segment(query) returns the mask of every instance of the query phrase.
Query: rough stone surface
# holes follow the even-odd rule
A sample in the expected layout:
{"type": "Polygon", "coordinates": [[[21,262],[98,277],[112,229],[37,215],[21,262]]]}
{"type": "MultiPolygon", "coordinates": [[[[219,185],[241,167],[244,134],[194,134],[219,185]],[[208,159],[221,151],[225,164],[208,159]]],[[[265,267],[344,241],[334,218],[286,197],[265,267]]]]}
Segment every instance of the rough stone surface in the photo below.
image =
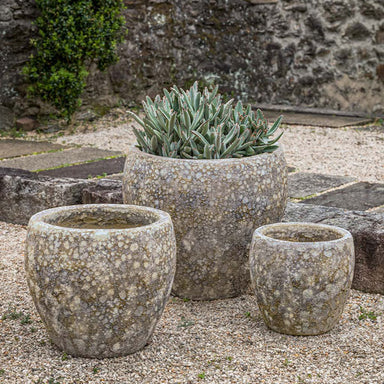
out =
{"type": "MultiPolygon", "coordinates": [[[[379,44],[384,3],[373,0],[338,0],[278,1],[274,4],[256,4],[252,1],[237,0],[225,1],[209,1],[183,0],[169,1],[125,0],[126,7],[125,14],[129,31],[125,42],[119,49],[120,61],[103,74],[92,70],[84,97],[86,109],[89,103],[108,106],[116,104],[119,99],[141,101],[146,94],[154,95],[173,83],[183,86],[198,78],[204,84],[218,82],[223,91],[256,102],[268,101],[274,104],[326,107],[331,109],[370,112],[382,104],[383,83],[378,81],[377,66],[383,64],[384,48],[379,44]]],[[[31,53],[30,38],[36,35],[32,22],[38,16],[34,1],[3,0],[0,24],[0,33],[2,40],[0,47],[0,104],[12,108],[18,116],[31,108],[35,110],[45,107],[35,100],[26,100],[25,95],[26,87],[21,73],[21,69],[31,53]]],[[[384,113],[381,107],[376,113],[384,113]]]]}
{"type": "Polygon", "coordinates": [[[0,168],[0,221],[2,221],[25,225],[27,224],[31,216],[38,212],[49,208],[66,205],[82,204],[82,193],[83,189],[90,186],[95,181],[74,179],[55,179],[44,176],[39,176],[33,173],[23,170],[0,168]]]}
{"type": "Polygon", "coordinates": [[[0,106],[0,131],[7,131],[13,128],[15,121],[14,112],[13,114],[12,110],[1,105],[0,106]]]}
{"type": "Polygon", "coordinates": [[[123,183],[123,195],[125,203],[149,206],[169,212],[174,223],[178,246],[177,267],[173,291],[177,296],[203,300],[234,297],[245,291],[249,285],[248,253],[249,245],[254,228],[267,223],[279,221],[284,211],[287,197],[287,173],[285,159],[281,147],[274,152],[238,159],[208,160],[182,160],[150,155],[140,151],[136,148],[131,148],[127,155],[123,183]]]}
{"type": "Polygon", "coordinates": [[[344,184],[346,184],[355,180],[354,178],[350,177],[327,175],[312,173],[297,172],[299,173],[290,174],[288,178],[288,196],[292,198],[300,198],[323,192],[329,189],[338,187],[344,184]]]}
{"type": "Polygon", "coordinates": [[[310,204],[335,207],[351,210],[358,210],[362,211],[383,205],[384,205],[384,184],[376,183],[360,182],[344,188],[328,192],[316,197],[310,198],[303,201],[306,204],[310,204]]]}
{"type": "Polygon", "coordinates": [[[349,232],[340,228],[320,224],[300,223],[280,223],[260,227],[254,233],[250,253],[250,270],[258,305],[261,313],[267,326],[278,332],[294,335],[315,335],[325,333],[334,327],[339,320],[348,298],[353,276],[354,266],[354,248],[352,236],[349,232]]]}
{"type": "Polygon", "coordinates": [[[104,150],[90,147],[84,147],[82,148],[76,148],[58,152],[50,153],[46,153],[18,158],[4,160],[0,161],[0,167],[18,168],[33,171],[50,169],[56,167],[64,166],[69,164],[80,163],[87,161],[97,160],[108,157],[121,155],[120,152],[104,150]]]}
{"type": "Polygon", "coordinates": [[[110,180],[104,179],[97,182],[92,186],[83,190],[82,201],[83,204],[123,204],[122,186],[122,182],[118,180],[110,180]]]}
{"type": "Polygon", "coordinates": [[[16,128],[17,128],[24,131],[31,131],[37,128],[39,124],[38,123],[37,121],[31,118],[27,117],[24,117],[17,120],[16,121],[16,128]]]}
{"type": "Polygon", "coordinates": [[[309,222],[320,223],[338,226],[347,230],[352,233],[354,241],[356,262],[352,288],[367,292],[384,294],[384,213],[349,211],[336,208],[293,203],[288,203],[283,220],[285,222],[309,222]]]}
{"type": "Polygon", "coordinates": [[[373,119],[356,117],[346,116],[338,116],[330,114],[329,115],[312,113],[298,113],[287,111],[282,112],[265,110],[263,109],[264,114],[267,119],[273,121],[277,119],[280,115],[283,115],[283,120],[284,124],[295,125],[313,126],[326,127],[338,128],[342,127],[353,126],[370,123],[373,119]]]}
{"type": "Polygon", "coordinates": [[[38,214],[32,217],[29,224],[26,245],[25,266],[28,285],[36,308],[52,340],[58,347],[71,355],[96,358],[114,357],[133,353],[143,348],[148,342],[163,311],[171,290],[176,264],[176,245],[172,222],[168,214],[151,208],[121,205],[83,205],[83,206],[55,208],[38,214]]]}
{"type": "Polygon", "coordinates": [[[87,178],[113,174],[122,173],[124,168],[125,157],[120,157],[116,158],[108,159],[98,161],[94,161],[87,163],[53,169],[39,172],[39,174],[55,177],[87,178]]]}
{"type": "Polygon", "coordinates": [[[0,159],[7,158],[22,156],[31,154],[35,153],[46,152],[55,150],[64,149],[65,147],[61,145],[42,141],[43,142],[21,140],[13,139],[4,139],[0,141],[0,159]]]}

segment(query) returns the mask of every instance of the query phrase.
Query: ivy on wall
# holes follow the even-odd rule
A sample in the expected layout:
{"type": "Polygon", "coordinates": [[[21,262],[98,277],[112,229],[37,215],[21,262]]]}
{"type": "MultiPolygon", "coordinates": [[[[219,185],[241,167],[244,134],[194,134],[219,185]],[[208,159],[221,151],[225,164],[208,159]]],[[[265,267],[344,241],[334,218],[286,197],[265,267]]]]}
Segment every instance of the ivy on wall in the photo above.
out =
{"type": "Polygon", "coordinates": [[[96,63],[99,70],[103,71],[118,60],[116,49],[118,43],[123,40],[124,32],[124,18],[121,13],[124,7],[123,0],[35,0],[41,13],[35,22],[38,29],[38,36],[32,43],[36,50],[23,70],[30,83],[28,93],[32,96],[36,96],[51,104],[69,121],[72,115],[81,104],[81,95],[85,86],[89,68],[92,63],[96,63]]]}

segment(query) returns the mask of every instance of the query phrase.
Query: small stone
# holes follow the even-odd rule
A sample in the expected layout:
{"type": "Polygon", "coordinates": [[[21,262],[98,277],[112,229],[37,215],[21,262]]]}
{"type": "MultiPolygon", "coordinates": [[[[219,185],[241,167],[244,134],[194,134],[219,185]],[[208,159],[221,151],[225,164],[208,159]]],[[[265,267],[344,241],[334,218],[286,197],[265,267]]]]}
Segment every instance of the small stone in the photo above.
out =
{"type": "Polygon", "coordinates": [[[21,118],[16,121],[16,127],[24,131],[31,131],[37,128],[39,125],[37,121],[33,119],[28,117],[23,117],[25,118],[21,118]]]}

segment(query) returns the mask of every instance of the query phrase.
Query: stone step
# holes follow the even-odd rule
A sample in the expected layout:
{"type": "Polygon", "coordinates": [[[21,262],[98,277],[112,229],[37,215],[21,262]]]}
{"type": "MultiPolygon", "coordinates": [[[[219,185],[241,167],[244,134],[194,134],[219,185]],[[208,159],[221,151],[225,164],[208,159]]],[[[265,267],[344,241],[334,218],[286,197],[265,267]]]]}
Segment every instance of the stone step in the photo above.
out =
{"type": "Polygon", "coordinates": [[[372,122],[372,119],[368,118],[345,116],[338,116],[326,115],[311,113],[302,113],[286,111],[284,112],[263,110],[263,112],[268,121],[273,121],[277,119],[280,115],[283,115],[283,124],[323,127],[338,128],[350,126],[354,126],[366,124],[372,122]]]}
{"type": "Polygon", "coordinates": [[[37,172],[41,175],[44,175],[54,177],[62,178],[67,177],[84,179],[121,173],[124,171],[125,157],[118,157],[116,158],[108,159],[64,167],[48,170],[37,172]]]}
{"type": "Polygon", "coordinates": [[[44,141],[40,142],[35,141],[31,141],[12,139],[2,139],[0,142],[0,159],[10,158],[46,152],[64,149],[68,147],[44,141]]]}
{"type": "Polygon", "coordinates": [[[311,173],[297,172],[288,176],[288,193],[289,197],[294,198],[302,198],[316,194],[318,194],[333,188],[339,187],[346,184],[357,180],[355,178],[344,176],[337,176],[311,173]]]}
{"type": "Polygon", "coordinates": [[[84,162],[98,160],[114,156],[122,156],[122,152],[111,151],[90,147],[67,149],[59,152],[47,153],[4,160],[0,161],[0,167],[16,168],[28,170],[30,171],[45,170],[57,167],[66,166],[70,164],[82,163],[84,162]]]}
{"type": "Polygon", "coordinates": [[[384,184],[377,183],[359,182],[341,189],[330,191],[315,197],[303,200],[301,203],[341,208],[348,210],[356,210],[363,211],[384,205],[384,184]]]}

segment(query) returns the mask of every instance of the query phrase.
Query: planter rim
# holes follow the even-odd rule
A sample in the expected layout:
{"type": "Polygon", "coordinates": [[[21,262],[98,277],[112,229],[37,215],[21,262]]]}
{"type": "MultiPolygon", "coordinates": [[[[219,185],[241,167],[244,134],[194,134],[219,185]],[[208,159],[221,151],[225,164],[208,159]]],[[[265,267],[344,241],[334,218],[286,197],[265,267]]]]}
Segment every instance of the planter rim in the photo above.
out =
{"type": "Polygon", "coordinates": [[[157,159],[161,159],[164,161],[176,162],[175,161],[193,164],[200,163],[205,162],[203,163],[236,162],[242,162],[248,159],[261,159],[259,158],[265,159],[269,156],[274,155],[283,151],[283,147],[282,144],[275,144],[279,147],[275,151],[271,152],[263,153],[251,156],[245,156],[240,158],[236,158],[232,157],[233,158],[217,159],[186,159],[174,158],[163,156],[154,155],[140,150],[136,145],[129,146],[128,154],[132,152],[144,155],[151,158],[157,159]]]}
{"type": "Polygon", "coordinates": [[[350,232],[340,227],[336,226],[323,224],[319,223],[301,222],[285,222],[283,223],[278,223],[268,224],[260,227],[255,230],[253,236],[257,235],[258,237],[270,242],[272,241],[278,243],[302,245],[313,244],[333,244],[344,241],[349,238],[353,238],[350,232]],[[303,242],[299,241],[291,241],[278,239],[274,237],[266,235],[262,233],[270,228],[287,228],[291,227],[302,228],[304,229],[309,227],[319,229],[325,229],[330,230],[341,235],[342,236],[334,240],[314,241],[303,242]]]}
{"type": "Polygon", "coordinates": [[[103,232],[104,233],[122,233],[127,232],[132,233],[146,229],[158,227],[167,222],[171,222],[171,216],[166,212],[153,208],[138,205],[116,204],[84,204],[80,205],[74,205],[51,208],[37,213],[30,218],[28,226],[30,228],[42,227],[48,230],[60,230],[61,232],[74,233],[86,233],[91,234],[103,232]],[[65,227],[46,222],[47,218],[54,214],[59,214],[67,212],[85,212],[93,208],[101,208],[111,212],[125,212],[129,214],[130,212],[143,213],[147,212],[153,214],[155,222],[130,228],[96,228],[92,229],[88,228],[79,228],[65,227]]]}

